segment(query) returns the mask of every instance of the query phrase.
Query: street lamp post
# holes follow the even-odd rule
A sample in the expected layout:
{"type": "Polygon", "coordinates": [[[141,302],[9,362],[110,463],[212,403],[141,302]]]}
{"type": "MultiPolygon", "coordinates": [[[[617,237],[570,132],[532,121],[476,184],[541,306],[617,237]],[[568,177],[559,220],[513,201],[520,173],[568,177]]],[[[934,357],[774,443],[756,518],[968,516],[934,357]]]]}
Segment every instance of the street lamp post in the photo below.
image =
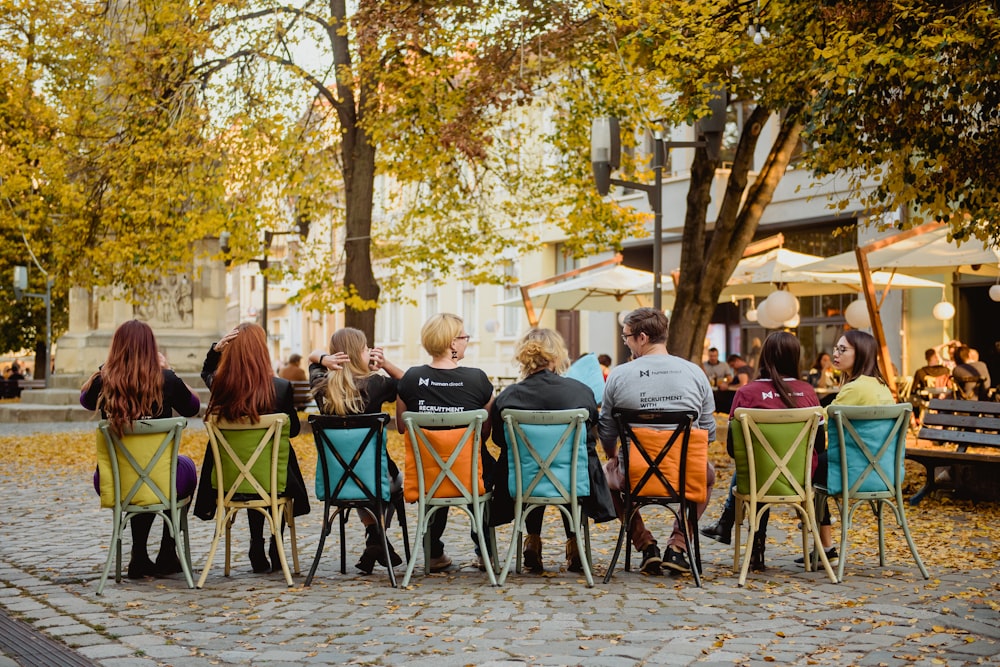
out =
{"type": "Polygon", "coordinates": [[[626,181],[611,177],[611,173],[620,167],[620,127],[617,119],[604,117],[595,119],[592,124],[591,139],[591,159],[596,187],[601,196],[607,195],[612,185],[634,189],[645,192],[654,215],[653,244],[653,272],[654,276],[653,297],[654,308],[662,311],[662,198],[663,176],[668,151],[674,148],[706,148],[710,159],[717,160],[721,146],[722,134],[725,127],[728,98],[725,89],[717,88],[710,103],[712,114],[696,123],[697,132],[705,138],[694,141],[677,141],[665,140],[659,132],[653,132],[653,159],[652,166],[655,176],[653,184],[626,181]]]}
{"type": "MultiPolygon", "coordinates": [[[[45,363],[42,369],[44,376],[46,389],[50,387],[51,363],[51,289],[54,281],[40,265],[36,265],[46,278],[46,293],[32,293],[26,292],[28,281],[28,270],[26,266],[15,266],[13,284],[15,300],[19,301],[23,297],[43,299],[46,311],[46,346],[45,363]]],[[[36,358],[35,369],[36,374],[39,368],[36,358]]]]}

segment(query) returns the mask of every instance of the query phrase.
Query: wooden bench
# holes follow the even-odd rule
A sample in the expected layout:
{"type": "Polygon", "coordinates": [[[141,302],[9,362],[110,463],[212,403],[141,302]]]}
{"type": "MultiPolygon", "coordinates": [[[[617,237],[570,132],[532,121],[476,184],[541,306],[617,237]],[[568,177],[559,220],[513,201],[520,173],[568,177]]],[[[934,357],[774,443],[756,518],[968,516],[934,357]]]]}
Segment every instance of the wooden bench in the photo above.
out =
{"type": "Polygon", "coordinates": [[[29,380],[25,379],[17,380],[0,379],[0,398],[18,398],[23,390],[32,389],[45,389],[45,379],[33,379],[29,380]]]}
{"type": "Polygon", "coordinates": [[[958,464],[1000,464],[1000,403],[996,402],[938,399],[931,399],[917,437],[917,446],[907,447],[906,458],[913,460],[924,466],[926,473],[925,485],[910,500],[910,504],[915,505],[928,493],[937,487],[935,472],[936,467],[958,464]],[[921,440],[941,446],[923,448],[919,447],[921,440]],[[993,450],[985,452],[968,452],[969,447],[993,450]]]}
{"type": "Polygon", "coordinates": [[[314,399],[311,392],[310,383],[307,381],[291,381],[293,389],[293,400],[295,408],[301,411],[307,409],[309,406],[314,405],[314,399]]]}

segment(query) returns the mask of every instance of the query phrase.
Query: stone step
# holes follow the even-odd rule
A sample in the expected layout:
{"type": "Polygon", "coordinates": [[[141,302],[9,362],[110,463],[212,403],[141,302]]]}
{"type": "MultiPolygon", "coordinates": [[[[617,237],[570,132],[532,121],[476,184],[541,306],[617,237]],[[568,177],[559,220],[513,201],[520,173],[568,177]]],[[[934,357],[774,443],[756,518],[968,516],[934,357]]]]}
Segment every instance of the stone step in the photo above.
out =
{"type": "Polygon", "coordinates": [[[96,426],[98,419],[97,413],[85,409],[77,403],[76,405],[56,405],[13,403],[0,403],[0,422],[7,423],[35,423],[58,422],[91,422],[96,426]]]}

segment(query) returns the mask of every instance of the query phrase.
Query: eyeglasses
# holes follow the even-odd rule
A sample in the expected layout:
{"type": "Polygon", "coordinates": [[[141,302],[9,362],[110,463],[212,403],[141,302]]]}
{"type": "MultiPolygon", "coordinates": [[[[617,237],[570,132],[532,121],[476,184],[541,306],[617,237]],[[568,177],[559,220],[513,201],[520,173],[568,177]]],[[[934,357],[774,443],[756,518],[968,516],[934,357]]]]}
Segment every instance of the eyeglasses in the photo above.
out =
{"type": "Polygon", "coordinates": [[[842,355],[849,351],[853,351],[853,348],[852,348],[845,346],[835,346],[834,349],[835,352],[842,355]]]}
{"type": "Polygon", "coordinates": [[[467,342],[471,339],[471,335],[466,334],[466,335],[457,336],[456,335],[455,340],[464,340],[467,342]]]}
{"type": "Polygon", "coordinates": [[[627,343],[628,339],[628,338],[639,335],[640,332],[632,332],[634,333],[623,334],[621,335],[621,339],[623,343],[627,343]]]}

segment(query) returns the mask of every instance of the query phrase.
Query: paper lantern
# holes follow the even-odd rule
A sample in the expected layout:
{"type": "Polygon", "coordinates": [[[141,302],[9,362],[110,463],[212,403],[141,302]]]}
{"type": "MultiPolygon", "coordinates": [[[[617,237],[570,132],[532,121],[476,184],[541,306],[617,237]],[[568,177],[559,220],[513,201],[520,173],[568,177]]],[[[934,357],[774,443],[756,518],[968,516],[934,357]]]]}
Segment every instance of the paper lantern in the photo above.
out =
{"type": "Polygon", "coordinates": [[[772,315],[769,301],[766,300],[759,305],[757,310],[758,320],[758,324],[766,329],[776,329],[781,327],[783,320],[777,318],[772,315]]]}
{"type": "Polygon", "coordinates": [[[847,322],[852,328],[859,329],[871,327],[871,321],[866,302],[864,299],[858,299],[849,304],[845,310],[844,314],[847,322]]]}
{"type": "MultiPolygon", "coordinates": [[[[989,296],[992,300],[996,302],[1000,302],[1000,284],[996,284],[989,289],[989,296]]],[[[749,312],[748,317],[749,319],[749,312]]]]}
{"type": "Polygon", "coordinates": [[[779,290],[767,296],[768,310],[769,314],[780,322],[784,322],[790,319],[798,313],[799,307],[799,303],[797,298],[789,292],[785,290],[779,290]]]}
{"type": "Polygon", "coordinates": [[[758,322],[758,310],[755,308],[746,312],[745,317],[748,322],[758,322]]]}
{"type": "Polygon", "coordinates": [[[946,321],[952,319],[955,314],[955,308],[949,301],[943,300],[935,305],[932,311],[932,314],[935,319],[942,321],[946,321]]]}
{"type": "Polygon", "coordinates": [[[801,319],[798,313],[788,320],[784,322],[783,326],[786,328],[795,328],[799,326],[801,319]]]}

